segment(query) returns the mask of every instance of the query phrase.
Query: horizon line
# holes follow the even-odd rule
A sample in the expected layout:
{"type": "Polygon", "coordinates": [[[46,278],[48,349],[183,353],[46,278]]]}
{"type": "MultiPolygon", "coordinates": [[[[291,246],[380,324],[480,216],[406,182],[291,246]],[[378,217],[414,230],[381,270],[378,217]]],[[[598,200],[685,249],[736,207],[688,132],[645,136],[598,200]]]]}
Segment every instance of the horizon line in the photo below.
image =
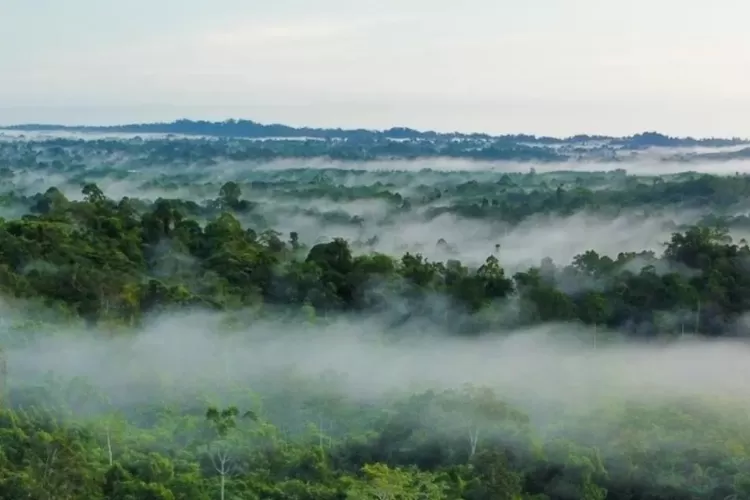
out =
{"type": "MultiPolygon", "coordinates": [[[[463,132],[456,130],[448,132],[439,132],[433,129],[421,129],[407,126],[395,125],[385,128],[373,128],[359,127],[353,128],[298,125],[291,125],[279,122],[261,122],[246,118],[226,118],[222,120],[196,119],[184,117],[166,121],[127,122],[107,125],[103,124],[52,123],[34,122],[7,124],[0,124],[0,130],[13,131],[25,130],[30,131],[74,129],[81,132],[122,128],[153,126],[166,126],[175,125],[181,122],[198,123],[216,125],[246,122],[262,127],[281,127],[298,131],[305,130],[334,133],[339,132],[346,133],[365,132],[375,134],[381,134],[396,130],[400,130],[423,135],[450,136],[485,136],[492,138],[527,136],[539,139],[550,139],[562,141],[586,137],[594,139],[626,139],[651,134],[671,139],[684,140],[705,141],[716,140],[750,142],[750,138],[739,136],[696,136],[688,135],[684,136],[670,135],[653,130],[646,130],[626,135],[612,135],[592,133],[579,133],[565,136],[545,135],[523,132],[496,134],[481,131],[463,132]]],[[[202,135],[195,133],[184,133],[181,135],[202,135]]],[[[171,133],[169,132],[143,132],[147,133],[171,133]]]]}

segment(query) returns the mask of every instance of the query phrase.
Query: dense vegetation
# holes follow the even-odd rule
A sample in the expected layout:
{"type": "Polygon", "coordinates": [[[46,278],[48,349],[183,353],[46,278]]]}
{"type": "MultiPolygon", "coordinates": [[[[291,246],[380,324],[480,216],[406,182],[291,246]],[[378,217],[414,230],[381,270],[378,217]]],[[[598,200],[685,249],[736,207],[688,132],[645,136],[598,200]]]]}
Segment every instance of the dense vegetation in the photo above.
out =
{"type": "Polygon", "coordinates": [[[698,139],[690,137],[681,138],[668,136],[654,132],[647,132],[625,137],[578,135],[572,137],[562,138],[524,134],[512,134],[497,136],[481,133],[440,133],[432,131],[422,131],[401,127],[396,127],[381,131],[362,129],[351,130],[304,127],[297,128],[280,124],[262,124],[249,120],[230,119],[220,122],[182,119],[169,123],[147,123],[106,126],[72,126],[45,124],[26,124],[5,127],[7,130],[30,131],[55,131],[148,134],[173,134],[224,137],[339,139],[356,140],[376,140],[381,139],[416,140],[495,139],[519,143],[537,143],[545,145],[558,145],[566,143],[606,142],[613,145],[627,148],[700,146],[711,147],[731,146],[748,143],[740,138],[725,139],[719,138],[710,138],[698,139]]]}
{"type": "MultiPolygon", "coordinates": [[[[165,135],[174,140],[154,153],[175,157],[188,154],[186,148],[199,157],[183,158],[193,161],[221,156],[241,161],[280,158],[304,158],[323,157],[346,161],[363,161],[379,159],[457,158],[488,161],[553,162],[572,160],[627,161],[639,153],[654,148],[673,149],[664,155],[666,159],[682,162],[706,160],[723,161],[748,158],[750,152],[749,141],[741,138],[724,139],[714,138],[671,137],[654,132],[647,132],[625,137],[578,135],[566,138],[544,137],[526,134],[502,135],[424,132],[402,127],[380,131],[359,129],[353,130],[309,128],[296,128],[279,124],[264,125],[248,120],[228,120],[221,122],[179,120],[171,123],[152,123],[111,126],[72,126],[33,124],[4,127],[6,131],[29,133],[82,133],[138,135],[139,141],[165,135]],[[685,148],[724,148],[711,151],[692,151],[685,148]]],[[[72,142],[58,139],[58,143],[72,142]]]]}
{"type": "MultiPolygon", "coordinates": [[[[542,362],[521,373],[515,387],[529,387],[528,395],[506,390],[497,381],[465,379],[411,390],[409,379],[362,385],[362,374],[314,371],[266,359],[264,369],[226,368],[207,362],[176,371],[166,353],[183,353],[201,327],[218,333],[205,337],[237,354],[260,365],[261,330],[281,346],[312,345],[335,330],[368,323],[383,353],[383,379],[402,343],[428,331],[435,345],[471,346],[543,325],[578,335],[580,353],[614,352],[625,337],[678,342],[687,335],[728,338],[744,335],[744,317],[750,309],[750,250],[743,240],[750,177],[685,173],[631,176],[624,170],[592,172],[573,170],[513,172],[478,165],[469,170],[416,169],[396,163],[355,167],[264,164],[253,149],[232,157],[232,142],[193,140],[51,140],[0,142],[4,219],[0,220],[0,291],[6,305],[2,333],[5,351],[0,432],[0,498],[118,499],[685,499],[750,498],[750,435],[746,402],[703,392],[660,393],[653,399],[613,392],[580,405],[571,393],[545,400],[533,392],[554,383],[542,362]],[[517,229],[548,221],[561,224],[583,214],[611,220],[634,213],[639,225],[658,218],[665,236],[663,249],[602,254],[579,242],[580,252],[568,263],[544,259],[530,267],[506,261],[505,251],[517,229]],[[431,234],[424,253],[409,246],[400,254],[384,253],[382,243],[411,223],[427,225],[453,216],[456,228],[471,223],[494,228],[481,259],[463,258],[462,241],[451,234],[431,234]],[[150,345],[162,358],[130,358],[127,371],[118,364],[145,330],[165,340],[153,320],[185,317],[171,346],[150,345]],[[97,354],[97,360],[76,358],[77,372],[54,355],[75,357],[74,351],[97,354]],[[357,237],[316,237],[331,228],[357,237]],[[111,351],[86,348],[93,341],[112,346],[111,351]],[[354,210],[375,203],[377,210],[354,210]],[[212,318],[208,327],[197,317],[212,318]]],[[[454,362],[467,363],[456,349],[454,362]]]]}

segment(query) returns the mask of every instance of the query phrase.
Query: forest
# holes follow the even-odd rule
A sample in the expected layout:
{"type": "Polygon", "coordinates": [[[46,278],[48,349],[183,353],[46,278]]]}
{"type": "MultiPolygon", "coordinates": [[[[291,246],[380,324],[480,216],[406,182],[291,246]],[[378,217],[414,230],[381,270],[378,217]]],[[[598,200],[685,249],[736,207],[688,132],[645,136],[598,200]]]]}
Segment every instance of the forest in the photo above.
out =
{"type": "Polygon", "coordinates": [[[110,126],[70,126],[34,124],[0,127],[0,140],[19,138],[29,139],[27,146],[32,148],[40,136],[48,146],[82,148],[81,132],[91,139],[98,136],[97,149],[126,151],[146,156],[146,161],[155,164],[175,160],[213,164],[219,159],[247,162],[289,158],[297,159],[324,158],[337,161],[360,162],[379,160],[460,159],[467,160],[534,163],[552,163],[572,160],[579,161],[612,162],[630,161],[646,152],[664,161],[688,163],[705,161],[724,162],[750,158],[750,141],[743,139],[672,137],[654,132],[646,132],[625,137],[578,135],[564,138],[521,134],[492,135],[475,133],[442,133],[397,127],[386,130],[298,128],[280,124],[265,125],[247,120],[229,120],[221,122],[183,120],[167,123],[151,123],[110,126]]]}
{"type": "MultiPolygon", "coordinates": [[[[563,155],[531,160],[485,161],[442,154],[335,157],[326,142],[100,137],[7,137],[0,141],[0,498],[60,499],[457,500],[750,499],[750,350],[746,340],[750,307],[750,178],[742,161],[682,161],[670,150],[660,159],[648,147],[616,162],[575,161],[563,155]]],[[[700,155],[720,154],[723,143],[700,155]]]]}
{"type": "Polygon", "coordinates": [[[179,134],[191,136],[258,138],[300,138],[333,139],[375,141],[379,139],[416,140],[497,139],[509,142],[523,142],[544,145],[557,145],[574,142],[604,142],[623,147],[637,149],[645,147],[687,147],[704,146],[711,147],[734,146],[748,144],[747,140],[737,137],[729,139],[717,138],[670,137],[656,132],[645,132],[625,137],[615,137],[599,135],[578,135],[566,138],[523,134],[509,134],[498,136],[482,133],[441,133],[433,131],[421,131],[404,127],[395,127],[385,130],[355,129],[354,130],[305,127],[294,127],[282,124],[262,124],[251,120],[241,119],[230,119],[219,122],[200,120],[179,119],[168,123],[137,123],[107,126],[81,126],[42,124],[31,124],[7,126],[7,130],[22,131],[85,132],[141,134],[179,134]]]}

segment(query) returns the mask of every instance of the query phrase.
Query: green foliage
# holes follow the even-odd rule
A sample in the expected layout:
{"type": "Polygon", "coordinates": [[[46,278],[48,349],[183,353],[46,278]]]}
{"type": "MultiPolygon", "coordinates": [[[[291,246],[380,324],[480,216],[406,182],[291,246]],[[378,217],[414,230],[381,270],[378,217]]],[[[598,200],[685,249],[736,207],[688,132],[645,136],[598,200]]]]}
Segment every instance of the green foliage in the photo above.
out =
{"type": "MultiPolygon", "coordinates": [[[[693,334],[731,337],[750,308],[750,248],[729,234],[750,224],[735,208],[750,196],[750,176],[722,177],[687,173],[650,179],[616,172],[479,172],[469,178],[462,172],[369,172],[365,169],[241,169],[233,180],[214,181],[221,166],[277,158],[326,156],[346,160],[432,156],[551,161],[570,156],[523,143],[559,144],[550,138],[433,137],[429,133],[395,130],[415,140],[401,144],[374,133],[346,131],[347,141],[324,140],[251,143],[236,140],[10,141],[0,143],[0,202],[9,215],[0,220],[0,290],[3,300],[3,347],[21,347],[53,337],[55,329],[91,327],[98,334],[123,335],[138,328],[152,314],[192,310],[224,311],[226,330],[237,330],[265,316],[292,324],[321,325],[340,315],[386,314],[398,335],[416,319],[456,333],[491,333],[513,326],[563,322],[589,326],[595,342],[605,342],[611,332],[651,337],[693,334]],[[507,271],[500,243],[476,264],[466,261],[442,235],[434,235],[440,252],[457,257],[439,261],[413,250],[395,256],[373,251],[383,232],[358,238],[303,238],[304,224],[287,235],[276,230],[284,217],[307,217],[327,225],[361,231],[371,220],[340,208],[348,202],[377,202],[383,213],[378,228],[412,217],[426,223],[446,215],[512,228],[539,216],[567,216],[589,210],[609,217],[636,208],[648,215],[693,209],[710,215],[674,230],[662,253],[624,253],[608,256],[589,250],[560,265],[547,258],[534,267],[507,271]],[[138,171],[136,190],[160,196],[112,200],[100,186],[113,179],[128,179],[125,167],[138,171]],[[30,174],[61,173],[68,179],[55,188],[21,181],[30,174]]],[[[216,387],[190,397],[170,393],[170,384],[145,374],[154,396],[150,405],[116,405],[90,381],[46,379],[33,387],[12,385],[2,354],[0,416],[0,498],[125,499],[349,499],[584,500],[748,498],[750,490],[748,415],[716,401],[640,406],[618,402],[583,415],[551,415],[552,424],[543,427],[491,389],[478,387],[420,393],[364,401],[334,393],[336,378],[314,383],[289,376],[282,387],[216,387]],[[216,392],[226,396],[219,407],[212,402],[216,392]]],[[[673,145],[680,140],[651,133],[609,142],[629,149],[645,144],[673,145]]],[[[198,124],[225,138],[252,123],[198,124]]]]}
{"type": "MultiPolygon", "coordinates": [[[[697,407],[689,403],[640,406],[621,404],[607,406],[583,419],[561,415],[544,438],[525,416],[487,389],[467,387],[463,390],[393,397],[372,405],[311,392],[298,401],[294,395],[302,381],[290,380],[283,390],[263,398],[264,412],[240,412],[236,407],[208,408],[202,418],[198,409],[164,392],[164,404],[183,408],[175,413],[159,407],[129,407],[125,419],[113,413],[82,417],[59,417],[59,409],[46,411],[44,398],[25,408],[0,409],[0,494],[5,498],[47,498],[51,493],[61,498],[122,499],[223,498],[388,499],[503,499],[706,498],[742,497],[748,493],[747,454],[750,447],[747,419],[736,407],[697,407]],[[291,422],[311,417],[305,408],[315,408],[315,434],[294,431],[291,422]],[[284,414],[275,425],[270,419],[272,414],[284,414]],[[324,416],[332,425],[318,426],[324,416]]],[[[244,406],[257,397],[237,399],[244,406]]]]}
{"type": "MultiPolygon", "coordinates": [[[[431,296],[446,296],[456,314],[474,314],[477,320],[467,326],[473,330],[491,330],[507,320],[487,313],[516,298],[522,306],[513,320],[518,324],[555,321],[580,322],[600,328],[647,331],[652,335],[675,335],[687,332],[717,335],[731,332],[735,320],[750,309],[750,269],[745,264],[750,254],[747,244],[733,244],[726,229],[698,225],[674,234],[661,257],[650,254],[620,254],[614,259],[589,251],[577,256],[569,266],[560,267],[548,262],[508,277],[496,256],[491,254],[481,266],[471,268],[456,260],[433,263],[420,254],[406,253],[400,259],[381,254],[357,254],[349,241],[340,238],[314,245],[306,251],[295,235],[288,244],[271,231],[256,232],[244,227],[233,212],[221,212],[203,227],[185,215],[178,202],[159,199],[140,214],[127,209],[128,199],[116,203],[103,196],[94,183],[84,186],[85,200],[47,204],[46,213],[0,222],[2,287],[7,296],[55,304],[93,323],[137,325],[145,314],[184,306],[219,309],[266,305],[296,308],[308,316],[339,311],[380,310],[397,298],[417,312],[431,296]],[[662,322],[664,312],[688,311],[682,319],[662,322]],[[571,288],[568,283],[582,284],[571,288]]],[[[226,188],[221,196],[235,198],[234,188],[226,188]]],[[[434,318],[444,324],[446,318],[434,318]]]]}

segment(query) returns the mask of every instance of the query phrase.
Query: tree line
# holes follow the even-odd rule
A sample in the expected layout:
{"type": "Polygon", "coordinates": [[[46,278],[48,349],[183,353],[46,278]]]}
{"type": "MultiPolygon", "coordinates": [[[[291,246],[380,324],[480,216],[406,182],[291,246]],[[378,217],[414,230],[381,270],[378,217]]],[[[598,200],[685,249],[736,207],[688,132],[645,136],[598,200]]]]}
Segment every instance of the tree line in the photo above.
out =
{"type": "Polygon", "coordinates": [[[276,138],[301,138],[363,140],[383,139],[381,138],[414,140],[423,139],[431,140],[480,139],[500,139],[507,142],[549,145],[555,144],[600,142],[626,148],[663,147],[692,147],[696,146],[713,147],[731,146],[747,143],[747,140],[739,138],[714,138],[673,137],[655,132],[645,132],[623,137],[581,134],[567,137],[538,136],[529,134],[517,134],[493,135],[482,133],[440,133],[433,131],[421,131],[405,127],[393,127],[385,130],[300,127],[293,127],[281,124],[263,124],[247,119],[230,119],[214,122],[203,120],[180,119],[167,123],[140,123],[105,126],[76,126],[53,124],[26,124],[6,126],[5,130],[27,131],[116,133],[155,134],[176,134],[202,136],[227,137],[276,138]]]}
{"type": "Polygon", "coordinates": [[[236,183],[228,181],[212,204],[218,215],[204,225],[187,215],[186,204],[178,199],[160,199],[150,204],[127,198],[116,201],[107,198],[95,184],[86,184],[81,201],[70,201],[54,187],[38,197],[27,216],[0,222],[0,286],[6,297],[39,302],[94,323],[106,322],[135,325],[147,314],[182,306],[226,310],[263,304],[325,317],[343,312],[374,313],[388,309],[395,299],[406,306],[405,322],[412,316],[433,316],[436,321],[468,332],[548,322],[582,323],[598,329],[613,329],[637,335],[733,335],[737,321],[750,309],[748,245],[732,241],[726,228],[700,225],[673,234],[662,255],[639,251],[607,257],[588,250],[562,266],[546,259],[536,266],[509,276],[501,265],[502,247],[492,253],[480,267],[470,267],[455,259],[436,263],[415,252],[396,257],[377,253],[358,254],[341,238],[308,247],[294,231],[286,236],[267,228],[259,232],[242,225],[234,214],[251,206],[236,183]],[[436,311],[428,305],[436,297],[446,298],[452,307],[436,311]]]}

